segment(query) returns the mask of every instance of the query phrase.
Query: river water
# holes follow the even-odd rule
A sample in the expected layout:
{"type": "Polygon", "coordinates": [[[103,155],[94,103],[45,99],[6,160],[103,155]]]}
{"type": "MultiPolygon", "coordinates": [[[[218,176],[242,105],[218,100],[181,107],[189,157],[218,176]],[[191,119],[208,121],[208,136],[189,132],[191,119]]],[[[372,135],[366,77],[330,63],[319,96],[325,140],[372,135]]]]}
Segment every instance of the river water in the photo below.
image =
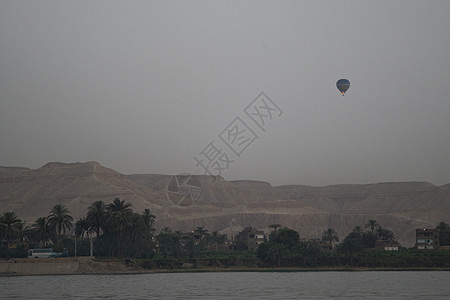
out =
{"type": "Polygon", "coordinates": [[[0,277],[0,299],[331,299],[450,299],[450,272],[440,271],[422,271],[418,272],[406,271],[384,272],[233,272],[211,273],[163,273],[132,275],[81,275],[47,276],[24,276],[0,277]]]}

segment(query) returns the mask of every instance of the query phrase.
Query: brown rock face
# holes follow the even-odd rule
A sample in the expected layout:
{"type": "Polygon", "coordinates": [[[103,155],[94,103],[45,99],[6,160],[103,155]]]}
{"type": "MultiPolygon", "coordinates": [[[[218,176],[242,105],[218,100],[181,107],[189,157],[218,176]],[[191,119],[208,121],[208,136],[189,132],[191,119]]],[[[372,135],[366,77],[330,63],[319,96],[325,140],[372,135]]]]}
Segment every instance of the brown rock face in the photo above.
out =
{"type": "Polygon", "coordinates": [[[218,230],[233,236],[247,225],[266,230],[269,224],[280,224],[299,231],[302,238],[319,238],[322,231],[329,227],[335,228],[341,239],[357,225],[363,227],[369,219],[375,219],[382,227],[391,229],[403,246],[413,246],[415,229],[424,226],[433,227],[442,221],[450,223],[450,185],[437,186],[424,182],[383,183],[363,185],[339,185],[320,187],[297,185],[273,187],[269,183],[253,181],[226,181],[220,177],[209,176],[125,175],[104,167],[94,161],[85,163],[49,163],[38,169],[0,167],[0,212],[13,211],[21,218],[31,222],[38,217],[47,215],[50,209],[57,203],[67,205],[75,220],[85,215],[88,206],[95,201],[102,200],[108,203],[117,197],[132,203],[134,210],[139,212],[148,207],[157,217],[156,223],[158,228],[165,226],[184,231],[193,229],[198,226],[203,226],[211,232],[218,230]]]}
{"type": "Polygon", "coordinates": [[[15,211],[17,215],[24,219],[31,221],[40,216],[46,215],[55,204],[60,203],[65,204],[76,218],[84,215],[88,206],[95,201],[102,200],[108,203],[116,197],[122,198],[132,202],[135,208],[140,210],[145,208],[158,206],[158,195],[152,190],[136,183],[125,176],[113,170],[106,168],[95,162],[66,164],[60,163],[49,163],[36,170],[0,167],[0,203],[3,211],[10,210],[15,211]]]}

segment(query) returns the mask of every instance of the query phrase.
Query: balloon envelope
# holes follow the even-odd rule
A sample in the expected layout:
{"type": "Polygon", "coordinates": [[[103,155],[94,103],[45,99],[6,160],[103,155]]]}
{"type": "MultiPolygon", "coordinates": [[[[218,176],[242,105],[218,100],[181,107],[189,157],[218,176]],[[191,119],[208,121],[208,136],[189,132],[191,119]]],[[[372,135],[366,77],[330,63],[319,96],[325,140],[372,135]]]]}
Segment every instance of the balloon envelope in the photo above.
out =
{"type": "Polygon", "coordinates": [[[350,84],[349,80],[345,79],[339,79],[336,84],[337,87],[340,92],[341,92],[343,96],[348,89],[349,89],[350,85],[350,84]]]}

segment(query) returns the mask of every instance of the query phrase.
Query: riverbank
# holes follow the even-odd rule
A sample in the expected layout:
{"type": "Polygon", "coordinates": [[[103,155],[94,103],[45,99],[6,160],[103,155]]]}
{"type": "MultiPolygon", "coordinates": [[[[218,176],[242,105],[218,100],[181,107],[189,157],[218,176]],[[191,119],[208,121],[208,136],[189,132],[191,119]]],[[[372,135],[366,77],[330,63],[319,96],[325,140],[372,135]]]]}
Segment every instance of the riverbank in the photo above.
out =
{"type": "Polygon", "coordinates": [[[19,258],[0,261],[0,275],[56,275],[92,274],[126,274],[145,273],[144,269],[132,263],[128,263],[129,260],[96,260],[95,258],[87,257],[80,257],[76,258],[41,258],[37,259],[29,258],[19,258]]]}
{"type": "Polygon", "coordinates": [[[175,266],[171,265],[153,267],[138,260],[124,259],[99,259],[88,257],[79,257],[77,258],[58,258],[36,259],[29,259],[25,258],[5,260],[0,261],[0,276],[7,276],[46,275],[66,275],[87,274],[85,275],[130,274],[167,273],[206,272],[323,272],[386,271],[450,271],[450,268],[428,267],[395,268],[385,267],[372,268],[360,267],[316,267],[312,268],[290,267],[261,267],[244,265],[218,266],[197,265],[190,263],[183,263],[175,266]]]}
{"type": "Polygon", "coordinates": [[[0,275],[45,275],[50,274],[54,275],[63,274],[73,274],[77,272],[79,266],[78,262],[70,258],[27,259],[23,258],[13,258],[15,259],[4,260],[6,259],[0,261],[0,275]]]}

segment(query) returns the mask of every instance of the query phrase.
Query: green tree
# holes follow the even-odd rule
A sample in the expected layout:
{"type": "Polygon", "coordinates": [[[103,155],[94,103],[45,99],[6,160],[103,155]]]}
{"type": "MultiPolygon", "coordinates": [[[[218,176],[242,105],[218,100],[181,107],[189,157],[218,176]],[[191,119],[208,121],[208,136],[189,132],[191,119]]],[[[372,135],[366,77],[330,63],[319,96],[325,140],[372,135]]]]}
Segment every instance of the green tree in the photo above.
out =
{"type": "Polygon", "coordinates": [[[181,235],[182,235],[180,231],[176,231],[172,234],[173,244],[173,254],[175,258],[179,258],[178,257],[181,251],[181,235]]]}
{"type": "Polygon", "coordinates": [[[149,209],[145,209],[143,215],[144,221],[149,229],[150,227],[152,232],[154,229],[153,227],[155,223],[155,219],[156,219],[155,215],[151,214],[150,210],[149,209]]]}
{"type": "Polygon", "coordinates": [[[330,244],[332,249],[334,241],[335,242],[338,242],[339,240],[338,236],[336,232],[333,228],[329,228],[322,232],[322,242],[330,244]]]}
{"type": "Polygon", "coordinates": [[[131,209],[132,204],[123,200],[118,199],[120,198],[115,198],[113,202],[108,205],[107,208],[108,218],[107,218],[110,236],[110,240],[115,241],[117,254],[119,256],[123,256],[125,251],[125,242],[127,238],[126,233],[126,227],[132,224],[132,218],[133,212],[132,207],[131,209]]]}
{"type": "Polygon", "coordinates": [[[196,230],[195,228],[194,233],[197,239],[201,239],[200,240],[204,238],[208,231],[209,230],[204,229],[204,226],[198,226],[200,227],[196,227],[196,230]]]}
{"type": "Polygon", "coordinates": [[[21,221],[16,215],[14,212],[4,212],[2,216],[0,218],[0,224],[3,228],[2,233],[2,235],[6,238],[8,245],[15,239],[17,231],[15,225],[22,222],[21,221]]]}
{"type": "Polygon", "coordinates": [[[161,233],[167,234],[171,234],[172,233],[172,229],[170,227],[166,226],[162,228],[160,232],[161,233]]]}
{"type": "Polygon", "coordinates": [[[355,226],[352,232],[356,235],[362,236],[363,232],[364,232],[362,228],[358,225],[356,226],[355,226]]]}
{"type": "Polygon", "coordinates": [[[187,251],[190,258],[193,258],[195,254],[195,249],[196,247],[194,239],[188,239],[186,243],[185,244],[185,248],[187,251]]]}
{"type": "Polygon", "coordinates": [[[125,230],[126,233],[124,237],[126,245],[128,245],[126,248],[126,255],[134,257],[141,257],[148,252],[148,248],[151,240],[152,233],[149,227],[144,218],[144,216],[137,213],[132,213],[131,220],[125,230]]]}
{"type": "Polygon", "coordinates": [[[373,233],[370,231],[366,232],[361,233],[360,237],[360,241],[363,247],[366,248],[375,248],[376,241],[378,240],[378,235],[377,233],[373,233]]]}
{"type": "Polygon", "coordinates": [[[29,228],[25,221],[20,221],[22,222],[17,223],[14,225],[16,233],[16,236],[20,243],[20,246],[23,250],[25,242],[25,241],[27,237],[27,232],[28,234],[29,228]]]}
{"type": "Polygon", "coordinates": [[[102,201],[96,201],[89,206],[86,218],[87,221],[90,225],[91,229],[95,231],[97,239],[99,237],[101,232],[105,225],[107,211],[106,213],[106,206],[104,202],[102,201]]]}
{"type": "Polygon", "coordinates": [[[102,241],[100,240],[101,236],[105,229],[107,220],[107,209],[105,203],[102,201],[94,201],[88,208],[86,216],[86,222],[88,223],[90,232],[95,232],[96,236],[94,247],[95,251],[97,255],[101,252],[100,248],[102,244],[104,245],[109,243],[105,243],[106,239],[102,241]]]}
{"type": "Polygon", "coordinates": [[[95,250],[97,255],[118,256],[125,256],[141,258],[152,256],[153,252],[154,243],[153,239],[155,230],[153,226],[156,218],[149,209],[145,209],[142,214],[134,212],[132,208],[132,204],[116,197],[112,202],[106,205],[103,201],[97,201],[91,204],[88,209],[86,220],[89,226],[89,233],[96,232],[95,250]]]}
{"type": "Polygon", "coordinates": [[[292,249],[296,246],[297,246],[300,240],[300,237],[298,232],[289,228],[285,227],[280,229],[276,233],[276,234],[270,236],[270,241],[273,241],[278,244],[282,245],[286,248],[288,249],[292,249]]]}
{"type": "Polygon", "coordinates": [[[84,218],[80,218],[75,224],[75,235],[78,237],[82,237],[86,235],[89,236],[90,232],[90,225],[85,216],[84,218]]]}
{"type": "Polygon", "coordinates": [[[198,226],[194,231],[194,236],[197,241],[196,242],[198,247],[200,251],[203,251],[207,242],[209,234],[208,235],[208,230],[204,229],[204,226],[198,226]]]}
{"type": "Polygon", "coordinates": [[[55,227],[58,239],[58,241],[61,241],[61,233],[65,233],[67,229],[68,230],[72,228],[72,223],[73,219],[69,211],[65,206],[66,205],[58,204],[54,206],[50,212],[49,217],[49,221],[51,225],[55,227]]]}
{"type": "Polygon", "coordinates": [[[362,246],[359,241],[350,238],[346,238],[337,246],[337,251],[346,255],[347,263],[348,261],[349,265],[353,265],[353,256],[354,254],[362,249],[362,246]]]}
{"type": "Polygon", "coordinates": [[[224,244],[227,239],[227,238],[226,234],[222,234],[217,231],[213,231],[209,237],[211,242],[213,243],[220,244],[224,244]]]}
{"type": "Polygon", "coordinates": [[[439,229],[439,240],[440,246],[446,246],[450,245],[450,225],[444,222],[440,222],[436,228],[438,231],[439,229]]]}
{"type": "Polygon", "coordinates": [[[285,245],[280,244],[273,241],[268,241],[270,242],[264,242],[260,244],[257,250],[257,254],[260,259],[264,261],[270,261],[276,263],[277,266],[281,266],[281,260],[284,255],[286,255],[287,250],[285,245]]]}
{"type": "Polygon", "coordinates": [[[378,239],[383,240],[387,240],[387,241],[391,240],[391,241],[395,240],[395,237],[393,231],[384,228],[378,227],[376,231],[377,235],[378,235],[378,239]]]}
{"type": "Polygon", "coordinates": [[[168,253],[172,251],[174,247],[174,240],[172,236],[172,231],[170,227],[164,227],[157,236],[157,240],[159,244],[159,250],[163,253],[163,257],[166,258],[168,253]]]}
{"type": "MultiPolygon", "coordinates": [[[[298,232],[286,227],[284,227],[276,231],[275,230],[270,234],[268,242],[264,242],[258,246],[257,253],[259,258],[265,261],[271,261],[275,263],[279,266],[281,265],[281,259],[286,258],[291,258],[298,253],[301,247],[300,237],[298,232]]],[[[307,243],[305,242],[303,247],[307,247],[307,243]]]]}
{"type": "Polygon", "coordinates": [[[269,241],[263,243],[258,246],[257,253],[259,258],[265,261],[270,261],[274,263],[278,266],[282,265],[281,264],[281,259],[286,258],[291,258],[299,251],[300,245],[300,237],[298,232],[286,227],[284,227],[277,230],[273,230],[269,237],[269,241]]]}
{"type": "Polygon", "coordinates": [[[344,239],[337,247],[338,254],[339,253],[345,254],[347,261],[350,265],[352,265],[352,261],[353,259],[354,253],[361,251],[363,248],[363,234],[364,234],[359,226],[356,226],[352,232],[347,235],[344,239]]]}
{"type": "Polygon", "coordinates": [[[376,229],[378,229],[380,227],[376,220],[370,219],[365,226],[365,228],[370,228],[371,232],[374,233],[375,233],[376,229]]]}
{"type": "Polygon", "coordinates": [[[267,227],[270,229],[274,229],[272,230],[277,231],[277,229],[281,227],[281,224],[272,224],[267,227]]]}
{"type": "Polygon", "coordinates": [[[321,251],[319,246],[321,241],[322,240],[315,238],[317,239],[309,239],[308,241],[302,240],[301,239],[296,248],[297,253],[306,258],[306,256],[312,257],[316,257],[321,251]]]}
{"type": "Polygon", "coordinates": [[[47,246],[48,242],[52,240],[54,238],[55,234],[55,228],[51,224],[48,217],[38,217],[32,225],[32,234],[37,243],[44,247],[47,246]]]}

